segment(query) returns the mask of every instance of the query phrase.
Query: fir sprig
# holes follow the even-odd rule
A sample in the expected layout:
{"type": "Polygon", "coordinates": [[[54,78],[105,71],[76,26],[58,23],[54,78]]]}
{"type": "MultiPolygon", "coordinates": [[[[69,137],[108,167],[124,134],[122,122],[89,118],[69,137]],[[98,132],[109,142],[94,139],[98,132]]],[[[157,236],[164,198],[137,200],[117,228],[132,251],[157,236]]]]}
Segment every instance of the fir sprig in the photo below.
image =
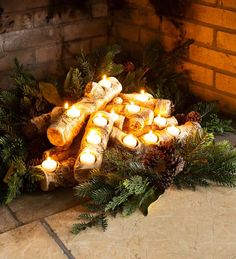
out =
{"type": "Polygon", "coordinates": [[[81,214],[78,218],[79,220],[83,220],[83,222],[79,223],[73,225],[71,232],[74,234],[78,234],[82,231],[92,227],[100,227],[104,232],[107,228],[108,224],[108,220],[106,214],[102,213],[97,215],[87,214],[81,214]]]}

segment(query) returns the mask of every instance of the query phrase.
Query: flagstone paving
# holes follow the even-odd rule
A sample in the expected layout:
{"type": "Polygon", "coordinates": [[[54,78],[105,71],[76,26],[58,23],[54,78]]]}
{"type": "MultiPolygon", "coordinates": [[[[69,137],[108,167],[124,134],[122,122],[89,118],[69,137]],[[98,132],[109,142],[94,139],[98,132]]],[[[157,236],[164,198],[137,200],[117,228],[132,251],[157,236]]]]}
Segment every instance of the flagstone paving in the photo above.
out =
{"type": "MultiPolygon", "coordinates": [[[[77,222],[77,217],[83,210],[74,197],[72,189],[63,189],[48,193],[41,193],[27,194],[20,197],[7,206],[0,207],[0,232],[5,232],[0,235],[0,259],[29,259],[33,258],[52,259],[70,258],[83,259],[181,259],[236,259],[236,189],[232,189],[220,187],[198,188],[196,192],[186,190],[182,191],[171,188],[154,203],[149,209],[149,215],[145,218],[139,211],[129,217],[118,216],[109,220],[109,225],[106,232],[96,229],[89,229],[76,236],[70,233],[71,226],[77,222]]],[[[234,145],[236,144],[236,135],[228,135],[234,145]]]]}

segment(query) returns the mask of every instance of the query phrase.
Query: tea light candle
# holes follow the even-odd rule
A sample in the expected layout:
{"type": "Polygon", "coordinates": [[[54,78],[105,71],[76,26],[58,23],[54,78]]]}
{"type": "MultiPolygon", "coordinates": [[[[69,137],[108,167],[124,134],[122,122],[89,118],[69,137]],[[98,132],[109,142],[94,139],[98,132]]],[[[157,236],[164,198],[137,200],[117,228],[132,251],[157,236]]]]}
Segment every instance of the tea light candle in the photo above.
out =
{"type": "Polygon", "coordinates": [[[43,169],[44,169],[48,172],[52,172],[56,170],[58,164],[57,161],[54,160],[49,157],[46,157],[48,158],[41,163],[43,164],[41,164],[43,169]]]}
{"type": "Polygon", "coordinates": [[[157,142],[158,138],[151,130],[150,132],[144,135],[143,138],[145,142],[145,143],[150,144],[155,144],[157,142]]]}
{"type": "Polygon", "coordinates": [[[67,101],[64,105],[64,109],[68,109],[69,107],[69,105],[67,101]]]}
{"type": "Polygon", "coordinates": [[[175,137],[177,137],[180,133],[180,131],[177,127],[173,126],[169,126],[171,127],[167,127],[167,129],[166,129],[168,133],[175,137]]]}
{"type": "Polygon", "coordinates": [[[117,97],[113,99],[113,103],[118,104],[122,104],[123,103],[123,99],[121,97],[117,97]]]}
{"type": "Polygon", "coordinates": [[[97,83],[99,84],[105,88],[110,88],[111,87],[111,83],[107,78],[105,74],[102,79],[103,80],[101,80],[97,83]]]}
{"type": "Polygon", "coordinates": [[[127,111],[132,114],[138,113],[140,110],[140,106],[136,105],[132,102],[131,103],[131,104],[126,105],[127,111]]]}
{"type": "Polygon", "coordinates": [[[87,139],[86,139],[89,144],[92,144],[96,145],[101,143],[101,139],[102,140],[100,135],[94,130],[93,130],[91,131],[90,131],[87,137],[87,139]]]}
{"type": "Polygon", "coordinates": [[[138,143],[136,138],[131,134],[126,136],[123,138],[123,143],[128,147],[133,148],[137,146],[137,142],[138,143]]]}
{"type": "Polygon", "coordinates": [[[117,121],[119,119],[119,115],[112,110],[111,113],[110,113],[113,121],[117,121]]]}
{"type": "Polygon", "coordinates": [[[93,123],[97,126],[102,127],[106,126],[108,121],[106,120],[108,119],[104,118],[101,114],[97,114],[99,115],[97,116],[93,119],[93,123]]]}
{"type": "Polygon", "coordinates": [[[95,155],[90,152],[89,150],[86,150],[82,152],[80,156],[80,162],[84,165],[90,166],[94,164],[96,160],[96,159],[95,155]]]}
{"type": "Polygon", "coordinates": [[[159,115],[158,116],[154,118],[154,122],[157,126],[164,127],[166,126],[167,122],[167,120],[159,115]]]}
{"type": "Polygon", "coordinates": [[[150,96],[146,93],[145,92],[144,90],[141,90],[140,94],[138,94],[137,93],[136,98],[138,101],[145,102],[149,100],[150,96]]]}
{"type": "Polygon", "coordinates": [[[70,117],[79,117],[80,115],[80,110],[78,109],[73,105],[70,109],[67,110],[66,114],[70,117]]]}

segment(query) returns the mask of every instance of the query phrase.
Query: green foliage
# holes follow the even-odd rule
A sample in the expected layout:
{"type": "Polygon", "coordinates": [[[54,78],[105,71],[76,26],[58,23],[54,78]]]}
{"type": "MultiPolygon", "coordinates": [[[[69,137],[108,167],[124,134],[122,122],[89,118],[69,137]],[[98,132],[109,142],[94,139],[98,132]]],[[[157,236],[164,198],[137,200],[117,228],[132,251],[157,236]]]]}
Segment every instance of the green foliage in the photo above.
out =
{"type": "Polygon", "coordinates": [[[71,232],[74,234],[78,234],[82,231],[87,229],[88,228],[95,227],[93,226],[99,227],[104,231],[106,230],[108,225],[108,221],[107,216],[103,213],[97,215],[87,214],[81,214],[78,219],[81,220],[83,220],[83,222],[79,223],[73,225],[71,232]]]}
{"type": "Polygon", "coordinates": [[[230,120],[224,119],[219,117],[218,112],[218,103],[216,102],[199,102],[189,107],[189,110],[193,110],[198,112],[202,115],[202,120],[201,124],[204,129],[208,132],[211,132],[217,134],[222,134],[226,132],[235,132],[236,130],[236,129],[233,125],[232,120],[230,120]]]}
{"type": "Polygon", "coordinates": [[[184,170],[178,175],[176,177],[174,181],[175,185],[179,188],[190,188],[195,189],[197,185],[205,186],[209,186],[213,182],[225,186],[234,187],[236,183],[236,149],[232,147],[228,141],[224,141],[215,143],[213,135],[209,133],[205,133],[202,135],[198,134],[194,136],[188,137],[185,145],[181,148],[181,153],[183,157],[186,162],[184,170]]]}
{"type": "Polygon", "coordinates": [[[104,46],[96,49],[95,51],[88,55],[85,55],[82,49],[76,58],[77,62],[76,67],[70,69],[66,77],[64,84],[64,93],[69,97],[73,99],[78,99],[82,97],[86,84],[91,81],[99,81],[104,74],[111,76],[115,76],[123,72],[123,65],[114,63],[115,56],[120,52],[120,47],[117,45],[110,46],[104,46]]]}

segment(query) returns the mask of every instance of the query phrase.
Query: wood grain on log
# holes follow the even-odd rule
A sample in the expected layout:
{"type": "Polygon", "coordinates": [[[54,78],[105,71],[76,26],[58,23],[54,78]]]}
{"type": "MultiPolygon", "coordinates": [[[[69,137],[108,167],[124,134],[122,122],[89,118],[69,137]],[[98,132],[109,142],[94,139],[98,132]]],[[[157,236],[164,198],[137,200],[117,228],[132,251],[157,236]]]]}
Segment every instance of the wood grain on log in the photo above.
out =
{"type": "Polygon", "coordinates": [[[77,181],[83,181],[90,169],[98,169],[101,167],[103,156],[103,154],[106,149],[107,145],[114,122],[111,115],[108,113],[103,111],[99,111],[93,114],[92,114],[87,124],[85,131],[85,133],[81,142],[80,148],[77,157],[74,168],[74,176],[77,181]],[[81,161],[80,157],[84,152],[88,152],[94,155],[95,157],[95,162],[91,164],[85,164],[81,161]],[[88,143],[87,136],[92,133],[92,132],[98,134],[101,138],[101,142],[97,144],[98,143],[88,143]],[[95,125],[94,120],[97,116],[101,116],[107,120],[107,124],[106,125],[102,127],[95,125]]]}

